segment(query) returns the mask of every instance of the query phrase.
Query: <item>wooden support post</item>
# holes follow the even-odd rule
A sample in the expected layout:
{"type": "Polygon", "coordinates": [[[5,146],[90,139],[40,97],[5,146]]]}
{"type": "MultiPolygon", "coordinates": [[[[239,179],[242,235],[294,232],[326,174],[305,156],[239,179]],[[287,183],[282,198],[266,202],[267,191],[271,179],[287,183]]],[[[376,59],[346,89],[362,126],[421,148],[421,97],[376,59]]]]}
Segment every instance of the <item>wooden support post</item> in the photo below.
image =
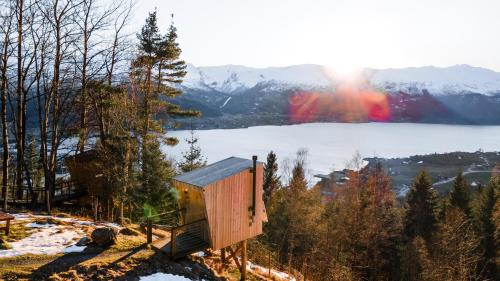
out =
{"type": "Polygon", "coordinates": [[[5,232],[6,236],[8,236],[10,232],[10,219],[6,221],[6,227],[5,232]]]}
{"type": "Polygon", "coordinates": [[[148,219],[147,222],[147,243],[150,244],[152,243],[152,223],[151,219],[148,219]]]}
{"type": "Polygon", "coordinates": [[[241,274],[241,280],[246,280],[246,276],[247,258],[247,241],[245,240],[239,243],[241,243],[241,266],[240,270],[241,274]]]}
{"type": "Polygon", "coordinates": [[[224,267],[226,263],[226,252],[225,248],[222,248],[221,251],[221,262],[224,267]]]}
{"type": "Polygon", "coordinates": [[[176,230],[177,230],[176,228],[172,228],[171,235],[171,256],[174,257],[176,253],[177,249],[177,245],[176,241],[177,239],[176,230]]]}
{"type": "Polygon", "coordinates": [[[228,259],[232,258],[239,269],[241,268],[241,265],[239,260],[238,259],[237,255],[236,255],[239,250],[242,247],[238,246],[235,251],[234,249],[233,251],[232,246],[227,247],[228,251],[229,249],[230,255],[228,257],[228,259]]]}
{"type": "Polygon", "coordinates": [[[268,277],[271,278],[271,253],[273,252],[269,251],[268,266],[269,270],[268,268],[268,277]]]}

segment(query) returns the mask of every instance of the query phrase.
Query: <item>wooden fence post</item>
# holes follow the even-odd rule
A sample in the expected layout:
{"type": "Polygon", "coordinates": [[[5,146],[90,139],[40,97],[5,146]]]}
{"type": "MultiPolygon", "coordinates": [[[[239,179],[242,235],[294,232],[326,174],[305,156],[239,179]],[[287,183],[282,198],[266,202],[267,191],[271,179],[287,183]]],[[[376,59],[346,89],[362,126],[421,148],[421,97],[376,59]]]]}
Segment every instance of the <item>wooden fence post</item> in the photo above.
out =
{"type": "Polygon", "coordinates": [[[9,236],[10,230],[10,220],[7,220],[6,223],[6,227],[5,232],[6,236],[9,236]]]}
{"type": "Polygon", "coordinates": [[[150,244],[152,243],[152,223],[151,219],[148,219],[147,222],[147,243],[150,244]]]}
{"type": "Polygon", "coordinates": [[[175,255],[177,250],[176,240],[177,232],[175,227],[173,227],[171,233],[171,253],[172,259],[175,255]]]}

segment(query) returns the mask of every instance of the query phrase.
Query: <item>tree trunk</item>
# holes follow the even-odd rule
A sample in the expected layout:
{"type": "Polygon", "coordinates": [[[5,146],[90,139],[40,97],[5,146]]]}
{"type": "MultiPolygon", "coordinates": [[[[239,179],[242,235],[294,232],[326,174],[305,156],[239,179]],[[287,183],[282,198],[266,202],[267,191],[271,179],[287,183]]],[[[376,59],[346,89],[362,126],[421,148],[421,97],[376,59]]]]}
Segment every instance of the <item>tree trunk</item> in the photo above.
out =
{"type": "Polygon", "coordinates": [[[130,152],[131,148],[130,140],[131,139],[127,138],[126,143],[126,147],[124,159],[123,176],[124,181],[123,184],[122,196],[120,200],[120,222],[123,226],[124,220],[124,199],[126,195],[128,188],[128,180],[129,174],[128,169],[129,171],[130,152]]]}
{"type": "MultiPolygon", "coordinates": [[[[7,73],[7,49],[8,45],[6,43],[2,56],[2,66],[1,89],[1,110],[2,136],[2,145],[3,149],[2,166],[2,193],[3,203],[2,207],[3,211],[7,211],[8,184],[9,182],[9,154],[8,135],[7,112],[7,94],[8,88],[7,73]]],[[[8,34],[4,36],[8,39],[8,34]]]]}
{"type": "Polygon", "coordinates": [[[24,123],[23,118],[23,106],[25,103],[23,97],[24,97],[23,88],[23,56],[22,52],[23,34],[23,24],[24,2],[23,0],[17,0],[17,62],[17,83],[16,94],[17,98],[16,103],[16,131],[15,129],[16,137],[16,182],[17,188],[21,188],[23,184],[23,173],[22,160],[24,157],[23,134],[24,129],[23,126],[24,123]]]}
{"type": "Polygon", "coordinates": [[[2,125],[2,146],[3,150],[2,161],[2,199],[3,197],[2,207],[3,211],[7,211],[9,175],[9,159],[10,161],[9,152],[8,125],[7,120],[7,108],[8,82],[7,69],[8,71],[9,52],[11,25],[10,16],[3,21],[4,26],[3,33],[3,45],[1,61],[1,65],[2,67],[0,71],[1,75],[0,94],[1,92],[1,104],[0,117],[2,125]]]}

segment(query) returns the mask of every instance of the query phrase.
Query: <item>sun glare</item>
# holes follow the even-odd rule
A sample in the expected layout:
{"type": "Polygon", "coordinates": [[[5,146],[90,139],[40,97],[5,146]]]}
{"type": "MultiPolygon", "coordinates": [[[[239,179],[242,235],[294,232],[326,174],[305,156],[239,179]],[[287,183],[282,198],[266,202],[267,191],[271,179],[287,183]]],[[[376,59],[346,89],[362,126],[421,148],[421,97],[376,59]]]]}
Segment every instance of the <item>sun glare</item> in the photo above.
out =
{"type": "Polygon", "coordinates": [[[325,71],[328,75],[331,78],[335,81],[342,83],[354,83],[358,81],[361,77],[362,72],[362,68],[356,64],[337,62],[339,63],[333,63],[325,66],[325,71]]]}

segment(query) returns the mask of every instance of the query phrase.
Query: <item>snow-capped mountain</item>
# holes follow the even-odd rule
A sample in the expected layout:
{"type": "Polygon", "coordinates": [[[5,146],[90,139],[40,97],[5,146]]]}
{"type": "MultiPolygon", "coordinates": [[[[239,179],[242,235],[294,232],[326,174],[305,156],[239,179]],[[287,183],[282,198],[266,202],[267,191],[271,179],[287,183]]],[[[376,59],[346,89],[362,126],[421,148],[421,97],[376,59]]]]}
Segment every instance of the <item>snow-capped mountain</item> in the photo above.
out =
{"type": "MultiPolygon", "coordinates": [[[[199,128],[235,128],[246,126],[292,124],[298,122],[368,122],[372,121],[460,124],[500,125],[500,73],[487,69],[465,65],[459,65],[448,67],[435,67],[431,66],[395,69],[364,69],[358,72],[357,78],[338,75],[329,68],[318,65],[299,65],[284,67],[254,68],[233,65],[210,67],[197,67],[189,65],[183,87],[183,94],[174,101],[183,107],[203,112],[203,118],[194,121],[199,128]],[[357,88],[364,89],[370,88],[385,95],[346,95],[346,91],[357,88]],[[341,95],[335,93],[342,87],[341,95]]],[[[190,127],[193,121],[189,120],[190,127]]]]}
{"type": "Polygon", "coordinates": [[[287,89],[292,87],[307,88],[327,87],[333,84],[333,79],[324,74],[324,67],[317,65],[302,65],[282,67],[255,68],[236,65],[231,65],[208,67],[196,67],[192,65],[188,65],[187,70],[187,76],[185,77],[183,85],[187,88],[216,90],[225,93],[232,93],[237,92],[251,88],[261,83],[266,83],[275,89],[279,88],[287,89]]]}
{"type": "MultiPolygon", "coordinates": [[[[196,67],[188,64],[187,73],[183,86],[191,89],[214,90],[228,94],[241,92],[252,88],[260,84],[264,84],[272,90],[284,90],[294,88],[306,89],[333,88],[342,83],[342,79],[336,76],[328,67],[308,64],[283,67],[256,68],[233,65],[206,67],[196,67]]],[[[458,94],[471,92],[480,94],[489,95],[500,93],[500,73],[483,68],[466,65],[457,65],[449,67],[435,67],[431,66],[394,69],[365,69],[359,72],[361,76],[357,81],[364,81],[373,87],[391,92],[419,93],[423,90],[427,90],[431,95],[458,94]]]]}
{"type": "Polygon", "coordinates": [[[368,69],[365,70],[366,75],[371,84],[389,91],[401,91],[410,93],[416,90],[425,90],[434,95],[464,93],[469,92],[488,95],[493,94],[500,93],[500,73],[488,69],[466,65],[456,65],[454,66],[441,68],[432,66],[395,69],[382,69],[384,70],[368,69]]]}

